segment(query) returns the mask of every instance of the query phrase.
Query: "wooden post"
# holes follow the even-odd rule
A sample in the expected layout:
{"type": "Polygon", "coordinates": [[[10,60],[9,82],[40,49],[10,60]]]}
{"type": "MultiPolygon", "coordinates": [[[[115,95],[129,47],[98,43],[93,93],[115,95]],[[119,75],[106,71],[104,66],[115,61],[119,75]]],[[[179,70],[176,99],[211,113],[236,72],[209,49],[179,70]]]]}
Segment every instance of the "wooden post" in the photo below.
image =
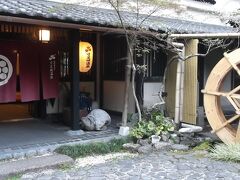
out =
{"type": "Polygon", "coordinates": [[[100,33],[97,33],[96,44],[97,44],[96,47],[97,54],[96,57],[96,100],[100,106],[101,87],[100,89],[101,85],[101,61],[100,63],[101,59],[101,51],[100,53],[101,45],[101,37],[100,33]]]}
{"type": "MultiPolygon", "coordinates": [[[[197,111],[198,83],[197,75],[198,69],[198,57],[196,56],[186,60],[185,64],[184,83],[184,91],[183,104],[183,122],[196,125],[197,121],[197,111]]],[[[196,39],[190,39],[192,40],[187,40],[185,46],[186,47],[185,51],[186,57],[190,55],[198,54],[198,40],[196,39]]]]}
{"type": "Polygon", "coordinates": [[[77,30],[72,30],[71,33],[71,46],[70,44],[71,50],[70,48],[71,56],[71,121],[72,119],[71,126],[72,130],[78,130],[80,129],[80,125],[79,123],[80,119],[79,110],[79,94],[80,90],[79,83],[79,44],[80,36],[79,38],[80,32],[77,30]]]}

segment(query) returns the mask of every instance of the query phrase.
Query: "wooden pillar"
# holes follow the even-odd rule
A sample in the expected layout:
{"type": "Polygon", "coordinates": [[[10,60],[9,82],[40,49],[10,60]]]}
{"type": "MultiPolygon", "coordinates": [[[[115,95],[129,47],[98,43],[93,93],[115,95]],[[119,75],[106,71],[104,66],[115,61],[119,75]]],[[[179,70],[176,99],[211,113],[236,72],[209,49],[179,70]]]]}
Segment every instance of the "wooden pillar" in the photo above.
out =
{"type": "Polygon", "coordinates": [[[80,119],[79,110],[79,94],[80,90],[79,83],[79,44],[80,36],[79,38],[80,33],[79,30],[72,30],[70,35],[71,37],[71,45],[70,43],[71,50],[70,48],[71,56],[71,121],[72,119],[71,126],[72,130],[78,130],[80,129],[80,125],[79,123],[80,119]]]}
{"type": "Polygon", "coordinates": [[[101,37],[100,33],[97,33],[96,44],[96,51],[97,51],[96,55],[97,53],[96,58],[96,100],[100,106],[101,87],[101,61],[100,63],[101,59],[101,51],[100,53],[101,45],[101,37]]]}
{"type": "MultiPolygon", "coordinates": [[[[196,56],[186,60],[185,65],[184,85],[184,89],[183,108],[183,121],[190,124],[196,124],[197,118],[197,109],[198,89],[198,81],[197,77],[198,63],[198,57],[196,56]]],[[[186,57],[190,55],[198,54],[198,40],[196,39],[192,39],[187,41],[186,40],[185,49],[185,55],[186,57]]]]}

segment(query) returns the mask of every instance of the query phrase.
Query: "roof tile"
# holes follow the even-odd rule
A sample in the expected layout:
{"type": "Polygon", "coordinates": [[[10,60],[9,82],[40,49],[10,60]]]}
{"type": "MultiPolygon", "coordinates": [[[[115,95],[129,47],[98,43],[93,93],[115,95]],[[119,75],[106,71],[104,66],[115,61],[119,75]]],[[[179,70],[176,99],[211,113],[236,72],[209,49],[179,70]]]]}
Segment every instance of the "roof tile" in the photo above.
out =
{"type": "MultiPolygon", "coordinates": [[[[98,8],[81,6],[81,5],[66,4],[41,0],[42,1],[36,0],[0,0],[0,14],[12,16],[24,16],[32,19],[41,17],[44,19],[58,19],[62,21],[80,24],[84,23],[89,25],[108,26],[120,27],[120,22],[116,12],[113,10],[98,8]]],[[[142,27],[148,30],[161,31],[168,31],[180,33],[219,33],[234,32],[233,28],[225,26],[213,25],[208,24],[169,18],[162,17],[150,16],[142,25],[142,27]]],[[[125,22],[128,27],[134,28],[136,23],[136,14],[129,12],[121,12],[123,18],[125,22]]],[[[141,22],[147,15],[139,15],[138,22],[141,22]]]]}

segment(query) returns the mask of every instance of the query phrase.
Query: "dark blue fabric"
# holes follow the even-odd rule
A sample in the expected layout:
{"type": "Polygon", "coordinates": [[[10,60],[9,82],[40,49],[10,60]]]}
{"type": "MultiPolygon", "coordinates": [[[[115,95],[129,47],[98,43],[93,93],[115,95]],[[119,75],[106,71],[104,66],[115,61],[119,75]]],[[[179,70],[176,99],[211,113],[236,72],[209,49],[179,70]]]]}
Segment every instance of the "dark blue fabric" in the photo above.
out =
{"type": "Polygon", "coordinates": [[[79,105],[80,109],[85,109],[86,108],[90,111],[91,110],[92,102],[91,97],[90,99],[89,93],[84,92],[80,92],[79,97],[79,105]]]}

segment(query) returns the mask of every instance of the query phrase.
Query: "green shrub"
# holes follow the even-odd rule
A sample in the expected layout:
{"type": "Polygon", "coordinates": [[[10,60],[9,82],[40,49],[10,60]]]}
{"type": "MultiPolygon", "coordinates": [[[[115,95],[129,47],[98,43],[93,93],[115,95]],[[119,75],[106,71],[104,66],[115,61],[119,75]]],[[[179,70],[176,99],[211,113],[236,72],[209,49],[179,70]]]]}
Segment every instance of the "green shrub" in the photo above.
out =
{"type": "Polygon", "coordinates": [[[209,151],[212,149],[213,144],[212,143],[208,141],[205,141],[201,143],[193,148],[194,151],[200,151],[204,150],[209,151]]]}
{"type": "Polygon", "coordinates": [[[78,145],[70,146],[62,146],[56,149],[55,152],[69,156],[75,159],[75,158],[89,156],[97,154],[105,154],[113,152],[118,152],[123,150],[123,149],[122,145],[130,141],[128,140],[130,139],[121,138],[123,139],[114,139],[108,142],[99,142],[95,143],[78,145]]]}
{"type": "Polygon", "coordinates": [[[152,110],[145,112],[143,116],[143,120],[142,121],[137,123],[132,129],[130,133],[131,136],[136,139],[143,139],[151,137],[153,135],[159,135],[163,132],[167,132],[175,130],[174,129],[174,124],[168,119],[164,117],[160,111],[156,109],[152,109],[152,110]]]}
{"type": "Polygon", "coordinates": [[[218,144],[212,149],[209,155],[212,158],[219,160],[227,161],[240,162],[240,144],[234,144],[230,145],[222,144],[218,144]]]}
{"type": "Polygon", "coordinates": [[[21,179],[21,175],[20,174],[16,174],[18,175],[11,176],[5,179],[8,180],[20,180],[21,179]]]}

